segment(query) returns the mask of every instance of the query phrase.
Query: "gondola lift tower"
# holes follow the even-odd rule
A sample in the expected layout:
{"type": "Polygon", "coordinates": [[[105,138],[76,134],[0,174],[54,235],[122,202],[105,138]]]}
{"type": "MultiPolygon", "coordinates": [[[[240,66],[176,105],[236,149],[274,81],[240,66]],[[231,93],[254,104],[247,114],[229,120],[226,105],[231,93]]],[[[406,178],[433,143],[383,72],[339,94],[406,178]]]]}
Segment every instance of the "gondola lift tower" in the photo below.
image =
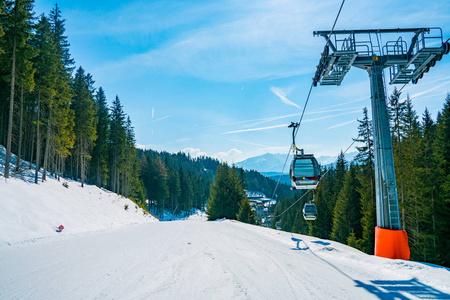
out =
{"type": "Polygon", "coordinates": [[[313,80],[313,85],[339,85],[352,66],[367,70],[370,79],[371,99],[374,145],[374,151],[376,194],[377,225],[375,229],[375,255],[395,259],[409,259],[410,253],[406,231],[402,230],[400,217],[389,120],[387,109],[383,70],[389,67],[389,84],[406,84],[410,82],[415,83],[450,51],[450,44],[448,40],[444,42],[441,28],[399,28],[397,29],[336,30],[332,31],[314,31],[314,36],[322,36],[327,41],[313,80]],[[409,36],[411,40],[407,42],[404,36],[409,36]],[[384,45],[383,40],[387,41],[384,45]]]}

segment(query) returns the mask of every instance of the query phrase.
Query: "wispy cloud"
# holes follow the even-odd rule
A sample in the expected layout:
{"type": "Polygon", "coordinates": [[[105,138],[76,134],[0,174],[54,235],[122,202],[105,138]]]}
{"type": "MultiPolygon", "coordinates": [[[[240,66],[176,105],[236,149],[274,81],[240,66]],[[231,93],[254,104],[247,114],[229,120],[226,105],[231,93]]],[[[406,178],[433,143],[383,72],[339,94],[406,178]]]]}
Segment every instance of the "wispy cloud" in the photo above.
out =
{"type": "Polygon", "coordinates": [[[276,125],[272,126],[257,128],[252,128],[240,130],[232,131],[221,133],[222,134],[231,134],[245,132],[257,131],[266,130],[283,127],[286,127],[290,124],[279,124],[281,125],[276,125]]]}
{"type": "Polygon", "coordinates": [[[355,111],[345,112],[347,113],[336,114],[325,116],[318,118],[309,119],[305,119],[303,122],[307,123],[309,122],[313,122],[322,120],[339,116],[346,115],[350,114],[359,113],[362,111],[360,110],[353,110],[355,111]]]}
{"type": "Polygon", "coordinates": [[[354,123],[358,120],[355,119],[355,120],[348,121],[337,124],[333,126],[327,128],[326,130],[327,130],[340,127],[350,124],[354,123]]]}
{"type": "MultiPolygon", "coordinates": [[[[328,109],[336,107],[343,106],[350,104],[357,103],[355,102],[360,102],[366,100],[368,100],[368,97],[363,97],[365,98],[361,98],[347,102],[341,103],[318,109],[315,110],[309,113],[316,113],[329,112],[329,110],[328,109]]],[[[337,109],[340,110],[346,110],[344,109],[337,109]]],[[[331,110],[334,111],[338,111],[336,110],[331,110]]]]}
{"type": "Polygon", "coordinates": [[[326,113],[334,112],[345,111],[351,110],[354,111],[356,109],[361,109],[361,111],[363,107],[361,106],[359,107],[352,107],[348,108],[334,109],[322,110],[318,110],[311,112],[305,114],[308,115],[319,114],[326,113]]]}
{"type": "Polygon", "coordinates": [[[289,100],[286,96],[286,92],[281,89],[277,87],[271,86],[270,89],[276,96],[280,98],[281,101],[285,104],[290,105],[296,107],[300,109],[300,106],[289,100]]]}
{"type": "Polygon", "coordinates": [[[130,22],[117,22],[117,14],[111,13],[111,20],[104,22],[101,27],[104,32],[108,28],[105,24],[114,24],[112,34],[119,39],[124,39],[124,31],[132,34],[137,40],[145,31],[146,35],[141,39],[149,39],[149,31],[154,37],[165,30],[170,33],[167,40],[150,42],[148,52],[140,51],[104,67],[106,68],[130,68],[135,67],[154,68],[166,72],[182,73],[216,81],[236,81],[267,78],[281,78],[308,73],[315,66],[318,48],[308,47],[318,40],[309,33],[314,29],[308,17],[316,13],[315,25],[329,23],[327,14],[332,15],[327,11],[324,15],[323,10],[327,3],[312,5],[302,5],[295,1],[284,1],[282,5],[273,1],[232,1],[203,2],[187,7],[180,5],[180,10],[167,15],[168,21],[162,24],[161,20],[165,20],[166,12],[159,17],[154,28],[150,25],[138,25],[142,24],[151,24],[155,14],[165,11],[160,8],[165,7],[162,3],[147,16],[148,8],[144,8],[141,12],[130,8],[131,13],[122,18],[130,22]],[[195,18],[189,16],[191,10],[195,18]],[[186,20],[182,25],[179,20],[186,20]]]}
{"type": "Polygon", "coordinates": [[[270,146],[264,145],[262,144],[254,143],[247,141],[240,140],[234,139],[229,139],[230,141],[246,144],[254,146],[262,147],[267,148],[272,147],[270,146]]]}
{"type": "Polygon", "coordinates": [[[265,152],[274,153],[286,153],[289,151],[290,147],[291,146],[271,146],[255,143],[250,142],[241,140],[231,139],[229,140],[231,141],[241,143],[254,146],[260,147],[259,149],[265,152]]]}
{"type": "MultiPolygon", "coordinates": [[[[427,89],[427,90],[415,93],[410,95],[410,98],[414,99],[417,98],[421,97],[422,95],[426,95],[433,91],[440,89],[445,86],[448,85],[449,82],[443,82],[443,83],[436,85],[431,88],[427,89]]],[[[401,99],[401,101],[405,101],[407,97],[405,97],[401,99]]]]}
{"type": "MultiPolygon", "coordinates": [[[[268,126],[264,127],[252,128],[248,128],[231,131],[220,133],[223,134],[232,134],[237,133],[248,132],[266,130],[283,127],[286,127],[290,124],[280,124],[278,125],[268,126]]],[[[336,114],[333,114],[317,118],[305,119],[301,122],[305,123],[318,121],[335,117],[340,116],[358,113],[362,112],[359,108],[358,110],[353,110],[348,112],[336,114]]],[[[269,118],[265,119],[265,122],[269,122],[270,119],[276,120],[287,117],[287,116],[281,116],[283,117],[279,117],[269,118]]],[[[298,116],[300,114],[295,114],[294,116],[298,116]]],[[[339,109],[335,111],[340,111],[340,109],[339,109]]],[[[292,114],[288,116],[293,116],[292,114]]]]}
{"type": "MultiPolygon", "coordinates": [[[[169,115],[167,116],[166,116],[153,120],[150,122],[148,123],[153,123],[169,118],[173,117],[175,115],[169,115]]],[[[153,119],[153,115],[152,113],[152,117],[153,119]]]]}
{"type": "MultiPolygon", "coordinates": [[[[72,9],[69,20],[77,20],[70,26],[79,36],[108,36],[119,45],[139,45],[134,53],[129,52],[104,68],[157,68],[157,71],[182,73],[214,81],[236,81],[267,78],[281,78],[314,72],[324,41],[310,34],[315,30],[329,29],[340,5],[334,0],[325,0],[312,2],[307,0],[283,0],[282,2],[270,0],[253,0],[243,1],[229,0],[207,1],[160,1],[144,1],[122,2],[110,11],[72,9]]],[[[420,22],[435,24],[441,19],[444,25],[448,16],[448,9],[443,6],[442,0],[419,9],[413,5],[405,6],[403,1],[399,1],[395,7],[401,7],[403,23],[399,23],[399,14],[384,14],[387,9],[392,9],[392,1],[382,0],[373,3],[369,1],[358,2],[354,7],[345,6],[336,28],[375,28],[404,25],[420,22]]]]}

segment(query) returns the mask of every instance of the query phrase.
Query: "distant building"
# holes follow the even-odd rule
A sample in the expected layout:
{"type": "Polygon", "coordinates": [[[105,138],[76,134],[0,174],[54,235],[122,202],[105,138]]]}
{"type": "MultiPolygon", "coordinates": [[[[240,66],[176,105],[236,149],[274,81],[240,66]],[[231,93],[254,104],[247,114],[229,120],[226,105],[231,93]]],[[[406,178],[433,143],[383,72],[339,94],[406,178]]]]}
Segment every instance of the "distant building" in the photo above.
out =
{"type": "Polygon", "coordinates": [[[263,226],[267,227],[271,227],[271,217],[273,216],[273,212],[276,204],[276,200],[267,197],[262,192],[245,191],[246,195],[249,200],[251,208],[254,210],[256,215],[260,219],[263,226]]]}

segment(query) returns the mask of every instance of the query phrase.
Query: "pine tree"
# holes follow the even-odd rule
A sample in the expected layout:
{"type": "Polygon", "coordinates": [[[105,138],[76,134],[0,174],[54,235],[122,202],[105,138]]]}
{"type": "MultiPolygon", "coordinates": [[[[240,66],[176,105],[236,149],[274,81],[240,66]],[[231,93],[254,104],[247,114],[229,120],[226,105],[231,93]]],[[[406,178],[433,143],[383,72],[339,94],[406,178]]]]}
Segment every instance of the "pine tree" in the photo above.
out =
{"type": "Polygon", "coordinates": [[[53,34],[53,38],[57,47],[58,57],[61,61],[60,69],[59,71],[65,76],[70,76],[74,69],[74,60],[71,56],[69,50],[70,44],[69,44],[67,36],[65,36],[65,21],[66,20],[62,19],[61,12],[57,4],[56,3],[54,9],[50,12],[49,19],[52,29],[53,34]]]}
{"type": "Polygon", "coordinates": [[[358,153],[356,159],[359,163],[366,166],[373,167],[374,159],[374,151],[373,130],[372,121],[369,119],[367,107],[364,107],[363,112],[363,120],[358,120],[359,124],[358,129],[358,138],[353,140],[357,142],[362,143],[362,146],[356,146],[358,153]]]}
{"type": "Polygon", "coordinates": [[[357,191],[359,185],[356,178],[357,170],[357,166],[351,164],[349,170],[345,175],[344,185],[339,193],[333,215],[333,226],[331,236],[332,239],[340,242],[345,243],[350,235],[353,230],[359,239],[362,231],[360,223],[361,215],[360,213],[361,209],[359,195],[357,191]]]}
{"type": "Polygon", "coordinates": [[[411,251],[411,256],[414,260],[422,256],[423,248],[422,250],[423,241],[425,238],[425,233],[422,227],[424,219],[424,215],[429,215],[428,211],[430,207],[429,199],[420,199],[419,183],[421,179],[418,177],[419,167],[419,156],[422,148],[421,141],[420,125],[418,121],[418,117],[414,111],[410,97],[408,96],[405,102],[405,113],[402,121],[404,130],[404,137],[402,141],[402,165],[397,168],[399,173],[402,175],[399,182],[401,202],[401,207],[405,214],[404,227],[408,234],[409,243],[411,251]]]}
{"type": "MultiPolygon", "coordinates": [[[[35,89],[35,96],[37,99],[36,109],[37,113],[35,121],[36,127],[36,159],[35,182],[36,184],[38,181],[38,174],[40,167],[41,159],[41,142],[43,138],[41,135],[41,126],[46,118],[47,136],[46,140],[49,141],[49,132],[51,129],[51,117],[53,100],[56,94],[56,66],[57,62],[54,57],[56,46],[52,38],[50,25],[47,18],[43,15],[42,15],[37,26],[36,34],[32,42],[34,47],[39,50],[39,55],[34,60],[34,65],[36,66],[35,79],[36,86],[35,89]]],[[[48,151],[48,144],[46,148],[48,151]]]]}
{"type": "Polygon", "coordinates": [[[396,168],[396,173],[397,185],[399,189],[399,196],[400,208],[402,219],[402,223],[404,227],[405,221],[405,215],[404,202],[405,200],[403,190],[404,192],[403,181],[403,168],[402,155],[403,157],[402,148],[402,141],[404,137],[404,129],[405,107],[405,102],[400,102],[401,93],[395,88],[392,95],[389,97],[388,110],[391,121],[392,142],[393,146],[394,163],[396,168]]]}
{"type": "Polygon", "coordinates": [[[249,199],[245,197],[240,203],[239,206],[239,210],[237,214],[237,220],[246,223],[252,224],[256,224],[255,213],[251,208],[250,205],[249,199]]]}
{"type": "Polygon", "coordinates": [[[438,116],[436,130],[436,139],[433,146],[434,148],[434,155],[436,163],[436,167],[435,171],[438,176],[436,180],[438,198],[435,202],[437,241],[437,246],[439,258],[445,266],[450,266],[450,239],[448,238],[450,235],[450,228],[449,224],[450,216],[450,135],[450,93],[448,93],[446,97],[444,107],[442,111],[438,116]]]}
{"type": "Polygon", "coordinates": [[[110,115],[110,126],[109,143],[108,141],[109,149],[109,158],[108,165],[110,166],[109,175],[109,188],[115,192],[119,192],[120,180],[120,164],[123,160],[126,141],[125,120],[125,116],[120,100],[117,95],[112,104],[110,115]]]}
{"type": "Polygon", "coordinates": [[[108,177],[108,150],[109,130],[109,126],[110,122],[109,115],[105,93],[102,87],[100,87],[97,92],[95,99],[95,103],[97,114],[96,116],[98,121],[96,130],[97,132],[97,139],[93,148],[92,155],[91,165],[90,170],[92,182],[101,187],[107,186],[106,185],[108,177]]]}
{"type": "Polygon", "coordinates": [[[9,97],[8,120],[8,130],[6,144],[6,153],[4,174],[5,178],[9,178],[12,141],[15,92],[16,76],[18,72],[25,71],[16,69],[18,65],[28,65],[24,62],[28,60],[33,56],[29,41],[32,34],[32,19],[33,15],[32,11],[33,5],[33,0],[17,0],[13,1],[5,1],[6,7],[6,21],[2,24],[4,28],[4,37],[1,38],[6,42],[0,47],[7,53],[3,56],[7,57],[11,64],[10,73],[9,88],[10,92],[9,97]],[[22,60],[22,64],[18,61],[22,60]]]}
{"type": "Polygon", "coordinates": [[[181,195],[181,188],[180,177],[179,172],[175,169],[171,169],[169,172],[169,176],[168,181],[170,182],[169,187],[169,194],[170,208],[172,212],[172,213],[176,215],[180,209],[179,204],[179,199],[181,195]]]}
{"type": "Polygon", "coordinates": [[[390,119],[391,119],[391,129],[394,142],[398,146],[399,142],[403,139],[403,130],[402,121],[404,117],[405,111],[405,102],[400,102],[401,93],[395,88],[392,94],[389,98],[388,106],[390,119]]]}
{"type": "Polygon", "coordinates": [[[53,167],[54,172],[59,174],[63,173],[66,158],[70,155],[70,151],[74,147],[75,139],[74,126],[75,128],[75,114],[70,105],[73,97],[71,87],[71,77],[74,66],[74,62],[69,53],[69,44],[65,35],[65,22],[61,17],[61,12],[56,4],[54,9],[50,13],[49,19],[52,35],[52,39],[56,47],[56,51],[54,56],[57,61],[56,68],[57,68],[56,85],[56,92],[53,103],[53,113],[54,125],[52,129],[53,134],[52,139],[53,143],[52,147],[53,167]]]}
{"type": "MultiPolygon", "coordinates": [[[[0,38],[4,36],[4,32],[3,27],[4,20],[6,16],[5,7],[6,5],[4,0],[0,1],[0,38]]],[[[0,55],[5,53],[4,52],[4,51],[1,44],[0,45],[0,55]]]]}
{"type": "Polygon", "coordinates": [[[225,207],[227,200],[228,195],[227,191],[228,181],[229,175],[228,177],[229,170],[228,166],[224,165],[220,165],[217,169],[215,179],[210,191],[210,196],[207,203],[207,210],[208,220],[214,220],[226,217],[225,207]]]}
{"type": "MultiPolygon", "coordinates": [[[[375,185],[374,176],[374,153],[373,132],[372,123],[368,116],[367,108],[363,108],[363,119],[357,121],[359,122],[358,131],[358,138],[354,140],[362,144],[362,146],[357,146],[358,153],[356,157],[361,169],[357,176],[359,183],[358,191],[360,196],[361,206],[361,213],[362,239],[359,245],[363,251],[372,255],[374,251],[374,240],[376,221],[375,185]]],[[[353,231],[353,237],[356,238],[353,231]]]]}
{"type": "Polygon", "coordinates": [[[243,185],[245,181],[239,178],[237,169],[234,165],[230,170],[229,175],[229,182],[230,184],[228,198],[228,203],[227,207],[228,209],[227,218],[232,219],[236,219],[236,215],[239,210],[239,205],[245,196],[243,185]]]}
{"type": "Polygon", "coordinates": [[[227,165],[220,165],[217,170],[215,179],[210,191],[210,196],[207,203],[207,212],[209,221],[221,218],[236,219],[236,216],[239,211],[239,203],[245,198],[244,194],[244,190],[239,179],[236,168],[234,167],[230,170],[227,165]]]}
{"type": "Polygon", "coordinates": [[[421,179],[417,182],[419,194],[420,192],[419,199],[427,203],[425,209],[422,213],[422,218],[421,223],[423,240],[422,243],[422,255],[421,260],[437,264],[439,260],[437,245],[437,239],[436,216],[438,214],[435,203],[437,198],[436,189],[436,182],[440,179],[436,174],[436,162],[434,159],[434,149],[433,145],[435,138],[435,131],[436,127],[427,108],[423,115],[421,128],[422,134],[422,140],[419,152],[417,173],[417,177],[421,179]]]}
{"type": "Polygon", "coordinates": [[[142,202],[145,197],[143,190],[142,184],[139,178],[140,176],[139,163],[137,155],[137,151],[135,147],[135,136],[130,117],[128,116],[126,124],[126,139],[125,162],[125,167],[123,176],[123,193],[126,197],[142,202]]]}
{"type": "Polygon", "coordinates": [[[166,208],[169,195],[168,182],[167,184],[168,176],[167,169],[160,157],[157,157],[154,164],[155,168],[153,174],[153,187],[150,191],[150,198],[156,200],[157,208],[159,213],[163,213],[166,208]]]}
{"type": "Polygon", "coordinates": [[[309,230],[308,234],[314,236],[325,239],[329,239],[332,227],[332,223],[334,206],[335,201],[332,200],[334,196],[333,191],[335,172],[335,170],[331,165],[328,169],[323,170],[323,174],[327,174],[322,177],[317,189],[315,193],[315,203],[317,208],[318,214],[317,219],[313,222],[309,222],[309,230]]]}
{"type": "Polygon", "coordinates": [[[90,75],[85,73],[83,68],[79,67],[75,75],[73,86],[74,97],[71,104],[75,114],[75,127],[74,129],[76,138],[75,143],[75,156],[77,168],[80,172],[81,186],[83,187],[86,180],[87,169],[91,155],[93,144],[97,137],[96,134],[96,126],[97,122],[96,115],[96,111],[92,94],[92,80],[90,75]]]}
{"type": "Polygon", "coordinates": [[[334,196],[331,205],[334,208],[336,201],[337,198],[344,184],[345,175],[347,172],[347,162],[344,155],[343,151],[341,151],[337,159],[335,172],[335,176],[333,188],[333,192],[334,196]]]}
{"type": "Polygon", "coordinates": [[[18,141],[16,151],[16,171],[19,171],[22,157],[23,153],[24,127],[24,118],[26,101],[26,97],[30,98],[30,92],[34,90],[35,85],[34,78],[35,69],[33,65],[32,59],[37,55],[37,50],[33,48],[27,42],[27,47],[25,47],[18,49],[17,54],[18,59],[16,60],[17,66],[17,85],[19,92],[19,98],[18,96],[19,104],[19,113],[16,119],[13,123],[18,124],[17,133],[15,134],[16,138],[18,135],[18,141]]]}
{"type": "Polygon", "coordinates": [[[151,207],[148,207],[148,209],[153,211],[153,201],[154,200],[149,197],[150,193],[151,188],[152,190],[151,184],[153,168],[152,167],[152,163],[153,163],[152,159],[148,157],[145,151],[142,155],[140,163],[140,181],[142,182],[143,188],[146,194],[146,198],[149,200],[151,207]]]}

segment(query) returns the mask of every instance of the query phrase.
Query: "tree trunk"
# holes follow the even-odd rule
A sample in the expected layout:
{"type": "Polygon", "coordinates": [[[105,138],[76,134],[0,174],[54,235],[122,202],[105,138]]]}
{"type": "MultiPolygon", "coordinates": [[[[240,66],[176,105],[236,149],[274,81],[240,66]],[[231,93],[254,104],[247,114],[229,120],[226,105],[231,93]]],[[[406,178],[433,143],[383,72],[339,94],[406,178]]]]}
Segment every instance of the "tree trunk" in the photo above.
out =
{"type": "Polygon", "coordinates": [[[23,133],[22,135],[23,119],[23,101],[24,89],[22,85],[21,89],[20,106],[20,111],[19,130],[19,136],[18,151],[16,161],[16,171],[19,171],[20,167],[22,144],[22,139],[23,133]]]}
{"type": "MultiPolygon", "coordinates": [[[[29,168],[31,171],[32,166],[34,151],[33,152],[34,147],[34,143],[35,141],[33,133],[34,130],[30,130],[31,132],[31,145],[29,151],[30,149],[30,161],[29,168]]],[[[33,126],[31,125],[32,126],[31,129],[33,129],[33,126]]]]}
{"type": "Polygon", "coordinates": [[[102,187],[100,173],[100,164],[101,166],[100,161],[101,161],[100,157],[97,161],[97,170],[96,179],[97,185],[98,187],[102,187]]]}
{"type": "Polygon", "coordinates": [[[14,37],[12,56],[12,70],[11,77],[10,100],[10,105],[9,116],[8,129],[6,153],[5,164],[4,174],[5,178],[9,177],[10,162],[11,154],[12,131],[13,122],[14,96],[15,79],[15,75],[16,45],[16,41],[14,37]]]}
{"type": "Polygon", "coordinates": [[[37,117],[36,124],[37,122],[36,141],[36,161],[35,180],[36,185],[38,182],[38,174],[40,166],[39,163],[40,165],[40,89],[38,95],[37,113],[37,117]]]}
{"type": "Polygon", "coordinates": [[[48,163],[49,152],[51,132],[51,125],[52,111],[52,107],[50,103],[49,108],[49,112],[47,128],[47,134],[45,150],[44,155],[44,161],[43,170],[42,181],[45,181],[46,179],[46,175],[48,163]]]}

